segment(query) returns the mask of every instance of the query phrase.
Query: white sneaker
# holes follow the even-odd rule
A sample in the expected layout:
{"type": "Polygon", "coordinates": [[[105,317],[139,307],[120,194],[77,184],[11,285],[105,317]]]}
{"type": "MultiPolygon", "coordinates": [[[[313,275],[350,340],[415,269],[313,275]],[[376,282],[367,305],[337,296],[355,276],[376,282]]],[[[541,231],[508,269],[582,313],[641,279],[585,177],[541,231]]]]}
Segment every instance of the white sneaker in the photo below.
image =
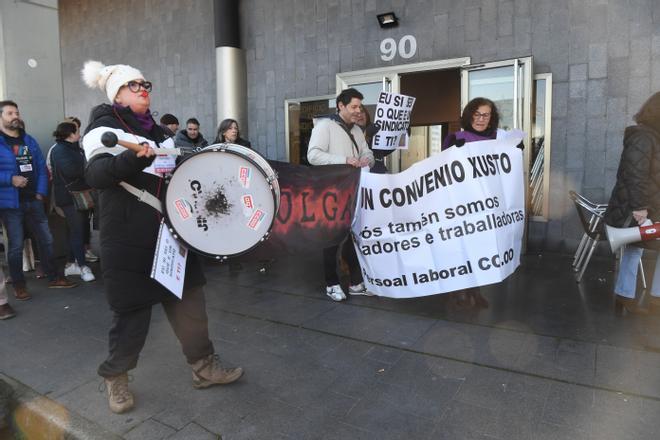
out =
{"type": "Polygon", "coordinates": [[[364,284],[365,283],[359,283],[359,284],[351,286],[349,286],[349,294],[352,295],[374,296],[374,294],[368,291],[367,290],[364,284]]]}
{"type": "Polygon", "coordinates": [[[80,266],[76,263],[72,263],[67,263],[64,270],[64,275],[67,276],[77,275],[81,275],[81,270],[80,266]]]}
{"type": "Polygon", "coordinates": [[[361,283],[354,285],[350,285],[349,288],[349,294],[353,294],[357,295],[362,294],[367,291],[366,290],[365,284],[361,282],[361,283]]]}
{"type": "Polygon", "coordinates": [[[86,282],[90,282],[95,281],[95,277],[90,267],[86,266],[83,266],[79,269],[81,269],[81,279],[86,282]]]}
{"type": "Polygon", "coordinates": [[[90,249],[87,249],[85,252],[85,258],[86,262],[97,262],[99,261],[99,257],[93,253],[90,249]]]}
{"type": "Polygon", "coordinates": [[[35,270],[35,260],[33,251],[32,247],[32,243],[31,239],[24,239],[24,245],[22,257],[23,265],[23,272],[29,272],[35,270]]]}
{"type": "Polygon", "coordinates": [[[346,296],[342,290],[340,285],[334,285],[332,286],[326,287],[326,295],[330,297],[332,300],[337,301],[341,301],[346,299],[346,296]]]}

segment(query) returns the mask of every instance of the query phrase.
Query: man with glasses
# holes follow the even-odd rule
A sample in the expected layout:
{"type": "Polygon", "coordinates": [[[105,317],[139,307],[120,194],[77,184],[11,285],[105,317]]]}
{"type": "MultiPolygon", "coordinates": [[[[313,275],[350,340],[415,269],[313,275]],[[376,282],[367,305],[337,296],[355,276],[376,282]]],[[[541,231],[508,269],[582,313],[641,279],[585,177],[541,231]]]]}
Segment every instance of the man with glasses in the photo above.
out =
{"type": "Polygon", "coordinates": [[[136,68],[125,65],[106,66],[96,61],[89,61],[84,65],[83,78],[89,87],[98,88],[105,92],[111,104],[101,104],[92,110],[89,125],[82,142],[88,161],[85,178],[88,184],[101,190],[100,199],[102,208],[100,218],[101,252],[106,297],[114,316],[109,334],[109,353],[107,359],[98,367],[98,374],[104,377],[111,411],[121,413],[131,410],[134,405],[133,395],[128,388],[128,371],[136,367],[139,356],[147,337],[153,304],[160,303],[181,345],[185,356],[192,370],[193,386],[199,388],[231,383],[239,379],[243,372],[241,368],[224,368],[219,362],[209,336],[204,291],[205,280],[199,258],[194,253],[187,253],[182,299],[180,300],[150,276],[160,225],[160,215],[153,207],[141,201],[119,184],[125,182],[156,197],[160,196],[165,186],[163,169],[153,167],[158,148],[172,148],[173,142],[153,119],[149,110],[151,85],[136,68]],[[101,140],[103,134],[109,131],[114,132],[118,138],[143,146],[137,151],[118,146],[106,148],[101,140]]]}
{"type": "Polygon", "coordinates": [[[48,178],[44,157],[36,140],[24,131],[17,104],[12,101],[0,101],[0,213],[8,239],[9,248],[7,254],[8,263],[16,300],[28,300],[32,297],[27,290],[22,265],[24,234],[24,224],[28,225],[37,240],[43,269],[49,280],[48,288],[71,288],[77,285],[58,275],[53,252],[53,239],[49,228],[45,210],[44,201],[48,193],[48,178]]]}

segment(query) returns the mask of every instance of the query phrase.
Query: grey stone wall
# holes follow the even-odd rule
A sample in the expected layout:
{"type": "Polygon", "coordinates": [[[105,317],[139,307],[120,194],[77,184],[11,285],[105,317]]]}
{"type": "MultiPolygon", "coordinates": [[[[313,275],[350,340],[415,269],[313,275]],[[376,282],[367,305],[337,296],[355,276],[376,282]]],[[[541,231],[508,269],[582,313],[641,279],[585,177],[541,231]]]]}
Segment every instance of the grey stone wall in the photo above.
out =
{"type": "Polygon", "coordinates": [[[80,72],[85,60],[97,60],[107,64],[129,64],[139,69],[154,85],[151,109],[161,114],[171,113],[177,116],[182,126],[189,117],[195,117],[200,121],[202,134],[211,141],[215,138],[216,118],[214,36],[212,2],[191,0],[148,1],[116,0],[107,2],[78,0],[59,0],[62,65],[66,115],[78,115],[86,125],[90,110],[93,106],[108,100],[105,94],[96,89],[90,89],[81,81],[80,72]]]}
{"type": "Polygon", "coordinates": [[[58,19],[57,2],[53,0],[41,0],[29,3],[10,0],[0,0],[0,99],[11,99],[17,103],[28,132],[39,142],[42,150],[46,151],[53,143],[52,133],[58,123],[63,117],[64,105],[61,85],[62,81],[60,66],[61,64],[58,41],[58,19]]]}
{"type": "MultiPolygon", "coordinates": [[[[242,1],[242,32],[248,71],[248,97],[249,137],[258,150],[273,159],[285,160],[284,100],[335,93],[335,73],[393,65],[468,56],[476,63],[533,55],[536,73],[552,72],[554,84],[552,130],[550,222],[532,224],[529,243],[535,248],[573,250],[582,232],[566,193],[572,188],[601,203],[607,200],[616,175],[623,130],[646,97],[660,89],[660,1],[654,0],[246,0],[242,1]],[[416,37],[419,49],[412,59],[380,60],[379,43],[386,37],[400,38],[409,33],[416,37]],[[401,18],[399,28],[380,30],[375,15],[392,10],[401,18]]],[[[123,0],[107,3],[61,0],[61,15],[66,113],[83,113],[100,100],[98,94],[82,89],[77,75],[84,58],[133,63],[156,81],[155,108],[185,117],[196,113],[206,136],[213,119],[213,28],[210,1],[132,2],[123,0]]]]}
{"type": "Polygon", "coordinates": [[[554,85],[553,99],[550,222],[533,224],[530,230],[530,245],[534,248],[573,250],[581,234],[581,228],[566,195],[571,188],[601,202],[607,202],[614,181],[620,153],[623,128],[632,122],[632,116],[651,93],[660,89],[660,2],[653,0],[417,0],[317,0],[244,0],[245,44],[248,65],[249,111],[252,138],[257,145],[266,146],[269,156],[284,159],[284,128],[283,99],[335,93],[335,73],[392,65],[468,56],[476,63],[533,55],[535,73],[552,72],[554,85]],[[389,63],[380,60],[379,43],[386,37],[400,38],[407,34],[415,35],[418,45],[417,55],[407,61],[397,57],[389,63]],[[379,29],[375,15],[391,10],[401,18],[399,28],[379,29]]]}

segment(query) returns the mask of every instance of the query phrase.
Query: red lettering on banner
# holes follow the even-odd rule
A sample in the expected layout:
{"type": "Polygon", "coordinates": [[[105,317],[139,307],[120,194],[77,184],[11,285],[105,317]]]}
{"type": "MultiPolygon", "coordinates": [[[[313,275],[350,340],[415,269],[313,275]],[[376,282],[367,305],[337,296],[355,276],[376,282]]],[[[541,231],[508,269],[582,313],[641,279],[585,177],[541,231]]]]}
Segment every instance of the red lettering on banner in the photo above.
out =
{"type": "Polygon", "coordinates": [[[319,192],[312,187],[298,188],[296,192],[288,191],[282,191],[280,199],[280,206],[274,223],[273,230],[280,234],[287,234],[291,227],[298,226],[307,229],[323,228],[328,229],[336,229],[345,228],[351,223],[354,206],[352,192],[331,187],[319,192]]]}

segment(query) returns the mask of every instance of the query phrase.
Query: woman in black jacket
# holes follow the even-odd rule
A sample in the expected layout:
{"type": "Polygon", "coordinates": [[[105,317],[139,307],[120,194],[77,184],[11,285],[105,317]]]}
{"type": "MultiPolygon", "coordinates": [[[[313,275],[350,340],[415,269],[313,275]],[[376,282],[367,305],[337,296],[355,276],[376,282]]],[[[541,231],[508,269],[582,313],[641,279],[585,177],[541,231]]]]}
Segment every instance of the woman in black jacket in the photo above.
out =
{"type": "MultiPolygon", "coordinates": [[[[634,118],[637,124],[626,128],[623,141],[623,149],[617,173],[617,180],[612,192],[604,220],[608,225],[619,228],[631,227],[641,225],[648,220],[660,222],[660,91],[649,98],[634,118]]],[[[616,296],[617,312],[624,308],[631,312],[644,312],[635,301],[637,272],[643,249],[636,246],[626,246],[622,256],[614,290],[616,296]]],[[[651,290],[651,306],[660,306],[660,258],[656,262],[654,280],[651,290]]],[[[657,241],[647,241],[643,246],[658,250],[660,246],[657,241]]]]}
{"type": "Polygon", "coordinates": [[[95,277],[90,267],[86,265],[85,246],[85,222],[89,222],[88,211],[81,211],[76,208],[70,191],[82,191],[90,188],[86,183],[84,177],[85,160],[84,153],[80,148],[79,143],[80,136],[77,125],[72,122],[62,122],[57,127],[53,135],[56,139],[56,143],[52,150],[50,158],[54,188],[55,203],[64,213],[68,229],[70,250],[76,262],[67,264],[65,268],[65,275],[79,275],[83,281],[89,282],[94,281],[95,277]]]}
{"type": "Polygon", "coordinates": [[[224,119],[220,124],[218,128],[215,143],[231,143],[243,146],[248,148],[252,148],[250,142],[240,137],[240,133],[238,123],[235,119],[224,119]]]}
{"type": "Polygon", "coordinates": [[[149,109],[152,84],[146,80],[139,70],[127,65],[105,66],[97,61],[87,61],[82,73],[87,86],[104,90],[111,104],[101,104],[92,110],[83,145],[88,161],[85,177],[91,186],[100,190],[100,230],[102,266],[107,298],[113,314],[113,321],[109,336],[109,357],[99,366],[98,373],[105,378],[110,408],[113,412],[120,413],[132,409],[134,400],[128,389],[127,371],[136,367],[139,354],[145,342],[150,322],[152,304],[161,303],[191,367],[194,387],[200,388],[233,382],[242,375],[242,368],[223,368],[219,363],[208,334],[208,325],[203,287],[205,280],[199,260],[196,255],[188,252],[182,300],[178,299],[150,276],[161,219],[160,213],[125,190],[119,183],[124,181],[159,198],[165,187],[164,176],[155,171],[153,164],[156,150],[161,147],[173,147],[172,142],[153,119],[149,109]],[[118,138],[142,145],[142,149],[137,152],[118,146],[106,148],[101,141],[102,134],[113,131],[118,138]]]}

